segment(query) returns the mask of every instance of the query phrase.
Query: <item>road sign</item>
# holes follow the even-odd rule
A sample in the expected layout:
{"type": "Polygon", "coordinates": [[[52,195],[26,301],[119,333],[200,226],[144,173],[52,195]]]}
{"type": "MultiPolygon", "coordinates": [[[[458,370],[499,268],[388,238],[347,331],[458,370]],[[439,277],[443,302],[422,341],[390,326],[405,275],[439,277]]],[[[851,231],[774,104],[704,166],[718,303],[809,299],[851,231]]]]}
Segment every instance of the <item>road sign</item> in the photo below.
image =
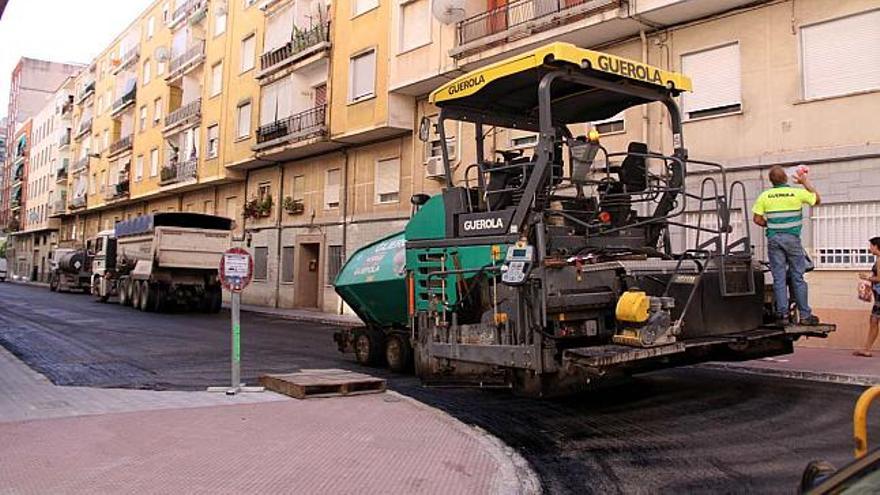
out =
{"type": "Polygon", "coordinates": [[[253,259],[250,254],[244,249],[235,247],[225,251],[221,259],[219,271],[221,282],[224,288],[234,293],[242,291],[251,281],[253,273],[253,259]]]}

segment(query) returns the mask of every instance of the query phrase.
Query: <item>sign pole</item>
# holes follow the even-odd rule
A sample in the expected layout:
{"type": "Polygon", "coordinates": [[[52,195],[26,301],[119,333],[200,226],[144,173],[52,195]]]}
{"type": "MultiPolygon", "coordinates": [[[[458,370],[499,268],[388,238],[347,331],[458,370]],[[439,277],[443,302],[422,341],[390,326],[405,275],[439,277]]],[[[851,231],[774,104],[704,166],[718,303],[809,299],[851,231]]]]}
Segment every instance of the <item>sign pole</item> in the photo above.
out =
{"type": "Polygon", "coordinates": [[[220,262],[219,275],[222,286],[230,292],[231,297],[231,383],[229,387],[218,386],[214,387],[208,387],[208,391],[217,392],[223,392],[229,395],[234,395],[240,392],[262,392],[265,388],[257,386],[246,386],[241,381],[241,353],[240,338],[241,332],[240,319],[241,291],[249,284],[253,274],[253,259],[246,250],[239,248],[231,248],[225,252],[220,262]]]}

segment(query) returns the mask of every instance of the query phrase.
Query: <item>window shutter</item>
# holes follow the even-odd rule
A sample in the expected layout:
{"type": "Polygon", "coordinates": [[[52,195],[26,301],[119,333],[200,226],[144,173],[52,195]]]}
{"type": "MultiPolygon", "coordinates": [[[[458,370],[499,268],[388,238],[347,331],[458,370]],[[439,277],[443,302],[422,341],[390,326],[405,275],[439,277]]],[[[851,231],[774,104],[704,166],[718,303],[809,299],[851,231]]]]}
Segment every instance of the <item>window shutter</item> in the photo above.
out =
{"type": "Polygon", "coordinates": [[[252,35],[242,41],[241,62],[241,71],[244,72],[254,68],[256,53],[255,35],[252,35]]]}
{"type": "Polygon", "coordinates": [[[414,0],[403,5],[401,15],[402,30],[401,49],[403,51],[419,46],[430,41],[431,35],[431,26],[428,0],[414,0]]]}
{"type": "Polygon", "coordinates": [[[340,169],[331,169],[326,172],[324,192],[324,199],[325,205],[330,206],[339,203],[340,169]]]}
{"type": "Polygon", "coordinates": [[[801,42],[804,94],[805,98],[816,98],[843,94],[880,88],[880,9],[864,13],[801,28],[801,42]]]}
{"type": "Polygon", "coordinates": [[[292,199],[296,201],[301,201],[304,199],[305,177],[306,176],[300,175],[294,177],[293,182],[292,199]]]}
{"type": "Polygon", "coordinates": [[[292,3],[267,19],[267,23],[264,47],[265,53],[279,48],[292,39],[292,31],[294,24],[294,3],[292,3]]]}
{"type": "Polygon", "coordinates": [[[693,93],[682,93],[684,114],[741,104],[741,89],[740,84],[741,76],[739,47],[738,42],[728,45],[682,56],[682,72],[692,79],[694,89],[693,93]]]}
{"type": "Polygon", "coordinates": [[[272,84],[265,86],[262,90],[260,114],[260,124],[261,126],[269,124],[275,121],[275,113],[277,102],[277,96],[280,86],[281,80],[272,84]]]}
{"type": "Polygon", "coordinates": [[[399,158],[390,159],[377,161],[376,168],[376,173],[375,186],[377,198],[381,195],[395,193],[399,192],[400,176],[400,162],[399,158]]]}
{"type": "Polygon", "coordinates": [[[250,133],[251,109],[250,102],[239,107],[238,117],[238,137],[247,137],[250,133]]]}
{"type": "Polygon", "coordinates": [[[355,100],[359,98],[373,94],[374,90],[375,74],[375,63],[376,55],[374,50],[351,58],[351,78],[350,99],[355,100]]]}

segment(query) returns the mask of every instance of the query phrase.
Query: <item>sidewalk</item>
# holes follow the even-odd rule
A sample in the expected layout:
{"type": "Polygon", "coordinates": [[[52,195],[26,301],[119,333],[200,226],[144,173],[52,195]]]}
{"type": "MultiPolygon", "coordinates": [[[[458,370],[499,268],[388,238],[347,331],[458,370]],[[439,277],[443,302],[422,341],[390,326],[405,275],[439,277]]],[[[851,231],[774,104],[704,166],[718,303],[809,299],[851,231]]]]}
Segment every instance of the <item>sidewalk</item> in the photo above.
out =
{"type": "Polygon", "coordinates": [[[55,386],[0,347],[0,437],[5,441],[0,453],[0,476],[5,491],[16,493],[497,493],[501,494],[540,493],[539,481],[526,462],[495,438],[407,397],[392,393],[299,401],[272,393],[227,395],[204,392],[164,392],[55,386]]]}
{"type": "Polygon", "coordinates": [[[796,347],[793,354],[766,358],[743,362],[717,362],[697,365],[703,367],[799,379],[866,386],[880,385],[880,352],[876,352],[873,358],[857,357],[852,355],[852,350],[818,348],[796,347]]]}
{"type": "MultiPolygon", "coordinates": [[[[274,308],[255,305],[241,304],[241,311],[259,314],[266,316],[289,320],[310,322],[343,327],[350,327],[363,325],[363,322],[356,315],[342,315],[322,312],[317,310],[287,309],[281,308],[274,308]]],[[[224,303],[223,307],[228,308],[230,303],[224,303]]]]}

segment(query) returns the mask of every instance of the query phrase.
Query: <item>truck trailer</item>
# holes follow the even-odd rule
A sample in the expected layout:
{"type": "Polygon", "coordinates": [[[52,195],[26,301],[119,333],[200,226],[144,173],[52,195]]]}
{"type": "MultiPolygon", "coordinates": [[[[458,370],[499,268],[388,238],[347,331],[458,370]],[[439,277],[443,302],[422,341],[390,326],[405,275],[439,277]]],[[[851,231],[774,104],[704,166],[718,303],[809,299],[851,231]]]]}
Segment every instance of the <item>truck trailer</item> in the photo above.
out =
{"type": "Polygon", "coordinates": [[[766,266],[755,258],[749,230],[746,191],[742,182],[729,183],[723,166],[689,157],[676,98],[692,88],[685,75],[565,43],[554,43],[466,73],[435,90],[428,99],[440,112],[436,124],[423,118],[418,137],[426,142],[432,131],[445,143],[447,122],[472,127],[475,162],[454,172],[447,147],[441,146],[446,186],[439,195],[413,195],[414,213],[404,231],[364,247],[352,255],[335,280],[336,291],[366,325],[336,333],[338,347],[366,365],[385,364],[397,372],[413,367],[423,381],[506,385],[525,395],[548,396],[583,390],[613,377],[713,360],[741,360],[791,353],[794,340],[807,336],[825,337],[834,325],[781,325],[774,319],[772,291],[765,281],[766,266]],[[665,111],[663,143],[630,142],[623,150],[607,149],[600,134],[589,124],[650,103],[665,111]],[[532,151],[492,149],[491,133],[501,129],[533,132],[537,140],[532,151]],[[732,224],[738,218],[744,231],[735,234],[732,224]],[[700,220],[692,223],[681,219],[686,213],[700,220]]]}
{"type": "Polygon", "coordinates": [[[217,312],[221,309],[222,296],[218,273],[219,262],[224,251],[231,246],[233,221],[229,218],[196,213],[169,212],[146,215],[118,222],[114,229],[101,232],[95,240],[95,255],[93,263],[92,292],[99,301],[106,302],[115,296],[122,305],[132,306],[143,311],[161,311],[170,306],[194,308],[204,312],[217,312]]]}

